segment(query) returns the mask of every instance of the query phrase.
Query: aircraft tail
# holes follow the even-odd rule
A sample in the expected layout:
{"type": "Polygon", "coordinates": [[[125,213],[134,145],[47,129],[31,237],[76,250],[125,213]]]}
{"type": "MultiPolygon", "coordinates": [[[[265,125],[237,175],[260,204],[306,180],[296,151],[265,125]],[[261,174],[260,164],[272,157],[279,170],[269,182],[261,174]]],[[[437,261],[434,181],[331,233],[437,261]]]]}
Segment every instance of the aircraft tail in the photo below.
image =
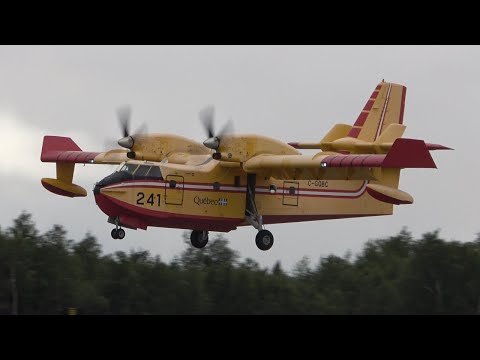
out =
{"type": "Polygon", "coordinates": [[[435,164],[430,154],[431,150],[446,150],[451,148],[437,144],[426,143],[422,140],[408,139],[402,138],[406,128],[403,124],[406,94],[406,87],[398,84],[381,81],[376,87],[353,125],[337,124],[328,132],[320,142],[293,142],[288,144],[297,149],[322,149],[318,156],[330,151],[330,153],[323,161],[326,167],[370,167],[373,178],[369,180],[367,187],[368,193],[377,200],[392,204],[408,204],[413,202],[413,197],[398,189],[401,169],[410,168],[436,168],[435,164]]]}
{"type": "Polygon", "coordinates": [[[402,85],[385,82],[383,81],[378,84],[365,105],[347,136],[368,142],[373,142],[392,124],[403,124],[406,93],[406,87],[402,85]]]}
{"type": "MultiPolygon", "coordinates": [[[[405,128],[403,121],[407,87],[403,85],[381,81],[376,87],[370,96],[346,137],[354,138],[369,143],[374,143],[375,153],[389,152],[390,158],[393,152],[388,150],[397,150],[393,146],[390,148],[382,149],[382,144],[390,145],[403,135],[405,128]]],[[[393,167],[376,170],[379,180],[368,183],[367,190],[370,195],[380,201],[392,204],[409,204],[413,203],[413,197],[407,193],[399,189],[400,173],[402,169],[393,167]]],[[[426,151],[429,157],[431,155],[426,151]]]]}

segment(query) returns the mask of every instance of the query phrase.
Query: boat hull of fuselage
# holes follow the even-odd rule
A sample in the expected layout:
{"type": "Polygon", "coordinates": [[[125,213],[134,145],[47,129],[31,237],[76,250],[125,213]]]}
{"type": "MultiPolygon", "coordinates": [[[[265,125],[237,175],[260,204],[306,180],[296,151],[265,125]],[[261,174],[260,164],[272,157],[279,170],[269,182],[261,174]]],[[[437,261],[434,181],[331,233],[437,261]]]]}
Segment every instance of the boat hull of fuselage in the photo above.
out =
{"type": "MultiPolygon", "coordinates": [[[[245,220],[246,187],[236,187],[220,183],[220,189],[213,189],[213,184],[185,183],[173,189],[164,181],[148,182],[128,181],[107,186],[95,192],[95,200],[100,209],[111,218],[118,217],[122,225],[134,228],[147,229],[147,226],[228,232],[240,226],[249,225],[245,220]]],[[[290,189],[282,182],[278,182],[275,194],[271,193],[268,187],[260,185],[256,190],[256,204],[265,224],[297,222],[384,215],[392,214],[393,205],[380,202],[371,197],[366,190],[367,182],[360,181],[346,188],[331,187],[327,189],[308,185],[312,182],[301,182],[293,195],[288,193],[290,189]]]]}

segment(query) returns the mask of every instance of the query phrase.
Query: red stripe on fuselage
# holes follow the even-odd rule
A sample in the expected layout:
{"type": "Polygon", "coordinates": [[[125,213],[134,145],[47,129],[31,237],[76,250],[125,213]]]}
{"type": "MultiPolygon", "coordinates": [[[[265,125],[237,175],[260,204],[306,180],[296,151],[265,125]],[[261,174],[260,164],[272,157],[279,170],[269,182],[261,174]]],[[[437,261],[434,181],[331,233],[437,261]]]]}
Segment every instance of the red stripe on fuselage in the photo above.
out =
{"type": "MultiPolygon", "coordinates": [[[[164,182],[160,181],[157,183],[161,186],[149,185],[144,185],[140,182],[147,182],[144,180],[123,181],[122,183],[112,184],[104,188],[105,190],[116,189],[145,188],[161,189],[160,190],[165,189],[164,182]],[[114,185],[127,184],[126,186],[116,186],[114,185]]],[[[318,189],[314,187],[310,188],[299,188],[298,191],[304,191],[317,192],[320,194],[311,194],[305,195],[301,194],[298,196],[316,196],[335,197],[335,195],[324,195],[319,193],[331,192],[348,193],[355,193],[362,189],[364,182],[362,184],[358,189],[349,190],[331,189],[333,188],[325,189],[327,188],[318,189]]],[[[242,194],[246,193],[246,188],[235,190],[223,190],[221,185],[219,190],[178,187],[177,190],[192,191],[210,192],[227,193],[238,193],[242,194]]],[[[286,190],[288,191],[289,187],[286,188],[282,187],[277,187],[277,192],[275,193],[257,192],[257,194],[266,195],[279,195],[279,193],[286,190]]],[[[259,186],[255,189],[265,190],[269,190],[269,187],[265,186],[259,186]]],[[[187,185],[200,185],[200,183],[184,183],[187,185]]],[[[337,156],[342,160],[348,157],[346,156],[337,156]]],[[[203,183],[204,185],[213,187],[213,184],[209,184],[203,183]]],[[[232,185],[224,185],[230,187],[232,185]]],[[[336,157],[334,154],[332,157],[336,157]]]]}

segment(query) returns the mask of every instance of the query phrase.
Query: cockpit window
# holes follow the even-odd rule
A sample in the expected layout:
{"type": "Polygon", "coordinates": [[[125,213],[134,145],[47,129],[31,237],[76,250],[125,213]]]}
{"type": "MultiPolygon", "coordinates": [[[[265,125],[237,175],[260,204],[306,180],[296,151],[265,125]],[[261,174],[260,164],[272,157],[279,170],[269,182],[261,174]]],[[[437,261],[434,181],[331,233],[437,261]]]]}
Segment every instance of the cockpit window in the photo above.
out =
{"type": "Polygon", "coordinates": [[[135,177],[143,177],[147,174],[151,167],[152,166],[142,165],[136,170],[135,174],[135,177]]]}
{"type": "Polygon", "coordinates": [[[137,164],[124,164],[119,171],[128,172],[126,173],[132,174],[136,170],[139,165],[137,164]]]}
{"type": "Polygon", "coordinates": [[[152,166],[148,173],[147,172],[147,177],[162,179],[163,179],[161,173],[160,168],[157,166],[152,166]]]}

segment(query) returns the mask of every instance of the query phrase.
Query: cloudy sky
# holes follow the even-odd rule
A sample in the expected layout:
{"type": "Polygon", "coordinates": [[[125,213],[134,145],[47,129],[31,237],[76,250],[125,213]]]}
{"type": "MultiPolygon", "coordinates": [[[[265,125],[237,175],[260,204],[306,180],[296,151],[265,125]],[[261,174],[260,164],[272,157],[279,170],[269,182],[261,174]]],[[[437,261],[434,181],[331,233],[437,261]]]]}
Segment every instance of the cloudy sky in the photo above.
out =
{"type": "Polygon", "coordinates": [[[209,103],[216,106],[217,127],[231,117],[237,133],[257,133],[286,141],[318,141],[336,123],[353,123],[376,85],[383,79],[408,86],[404,122],[407,127],[405,137],[416,138],[453,147],[455,151],[432,152],[439,169],[412,169],[403,171],[399,188],[414,196],[414,204],[395,207],[393,216],[274,225],[267,227],[275,235],[275,243],[271,251],[261,252],[253,243],[256,231],[249,226],[227,234],[232,248],[268,267],[278,259],[287,270],[306,254],[315,265],[320,257],[332,253],[342,256],[348,251],[358,252],[367,240],[395,234],[405,226],[416,236],[437,229],[448,240],[472,241],[480,230],[479,179],[477,138],[480,97],[480,47],[476,46],[0,46],[0,123],[2,152],[0,156],[0,226],[5,229],[22,210],[31,212],[40,231],[47,231],[55,222],[64,225],[73,239],[79,240],[89,231],[97,237],[107,254],[117,250],[146,249],[168,261],[185,247],[182,238],[183,230],[152,228],[145,232],[128,230],[124,241],[110,239],[111,225],[106,222],[106,216],[97,208],[91,191],[94,183],[113,171],[113,166],[76,166],[74,182],[87,189],[88,197],[72,199],[56,196],[42,189],[40,177],[55,177],[55,165],[39,162],[43,135],[71,136],[84,151],[105,151],[105,140],[121,137],[114,110],[120,105],[131,104],[133,111],[133,128],[146,121],[151,132],[177,133],[199,141],[205,140],[205,133],[198,119],[198,111],[209,103]]]}

